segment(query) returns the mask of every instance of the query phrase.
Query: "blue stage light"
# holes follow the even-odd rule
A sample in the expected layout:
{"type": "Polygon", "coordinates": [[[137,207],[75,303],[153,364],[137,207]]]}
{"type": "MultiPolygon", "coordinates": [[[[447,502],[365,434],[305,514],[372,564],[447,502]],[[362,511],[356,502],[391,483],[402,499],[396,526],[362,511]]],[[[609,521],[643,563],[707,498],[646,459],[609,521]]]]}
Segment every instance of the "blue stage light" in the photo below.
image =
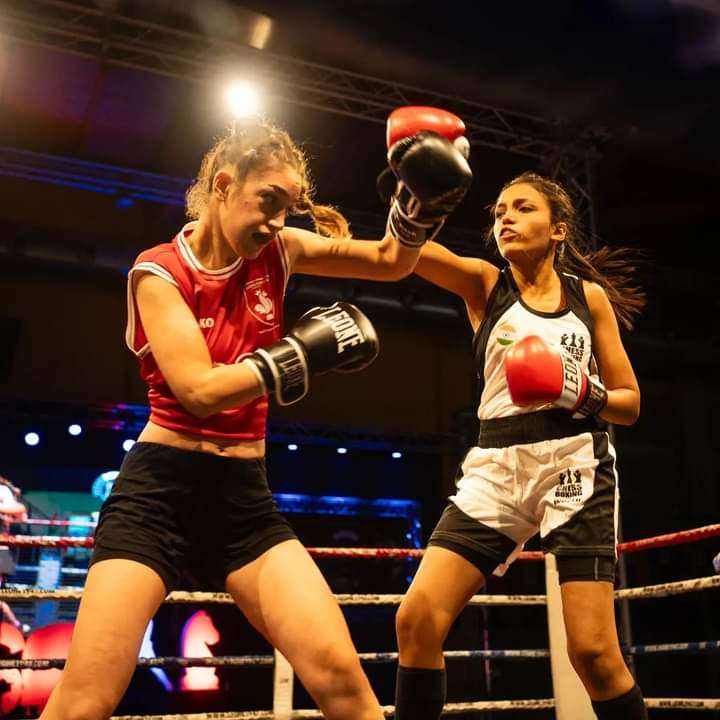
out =
{"type": "Polygon", "coordinates": [[[40,437],[38,433],[34,432],[29,432],[24,435],[24,440],[27,445],[32,447],[38,445],[40,441],[40,437]]]}
{"type": "Polygon", "coordinates": [[[117,208],[122,209],[128,209],[134,206],[134,202],[133,198],[126,196],[121,196],[116,199],[115,204],[117,208]]]}
{"type": "Polygon", "coordinates": [[[72,424],[68,426],[68,433],[72,436],[79,436],[82,432],[82,427],[78,424],[72,424]]]}

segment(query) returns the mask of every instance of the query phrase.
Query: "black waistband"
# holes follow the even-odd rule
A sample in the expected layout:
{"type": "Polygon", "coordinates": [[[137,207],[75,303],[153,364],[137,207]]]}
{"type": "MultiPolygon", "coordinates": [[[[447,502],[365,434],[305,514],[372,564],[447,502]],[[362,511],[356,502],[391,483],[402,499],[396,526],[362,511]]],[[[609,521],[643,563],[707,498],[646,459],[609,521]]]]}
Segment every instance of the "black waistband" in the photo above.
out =
{"type": "Polygon", "coordinates": [[[137,477],[150,477],[173,483],[185,483],[202,484],[206,482],[218,483],[220,478],[259,478],[265,483],[266,468],[264,458],[241,458],[176,447],[160,443],[141,441],[134,444],[124,457],[120,471],[121,475],[131,475],[137,477]]]}
{"type": "Polygon", "coordinates": [[[570,413],[563,409],[548,410],[480,421],[478,446],[482,448],[494,448],[533,443],[570,437],[587,432],[607,431],[607,423],[595,417],[579,420],[573,419],[570,413]]]}

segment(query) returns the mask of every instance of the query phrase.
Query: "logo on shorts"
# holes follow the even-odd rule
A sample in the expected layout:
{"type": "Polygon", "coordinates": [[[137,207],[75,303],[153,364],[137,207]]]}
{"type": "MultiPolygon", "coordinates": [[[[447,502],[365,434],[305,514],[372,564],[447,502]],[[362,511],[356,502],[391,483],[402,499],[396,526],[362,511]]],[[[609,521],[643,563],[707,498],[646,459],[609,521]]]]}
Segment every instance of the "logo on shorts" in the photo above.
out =
{"type": "Polygon", "coordinates": [[[271,289],[268,276],[264,276],[255,280],[251,281],[245,286],[244,293],[246,304],[249,311],[256,319],[265,324],[273,325],[276,317],[276,313],[273,300],[271,294],[271,289]]]}
{"type": "Polygon", "coordinates": [[[505,346],[511,345],[515,341],[516,329],[509,323],[502,323],[497,329],[497,333],[496,340],[498,344],[505,346]]]}
{"type": "Polygon", "coordinates": [[[560,344],[566,352],[578,362],[582,362],[585,348],[585,337],[574,332],[572,333],[563,333],[560,339],[560,344]]]}
{"type": "Polygon", "coordinates": [[[555,504],[568,501],[575,503],[581,502],[583,494],[582,476],[579,470],[568,469],[567,471],[559,473],[559,483],[556,487],[554,492],[555,504]]]}

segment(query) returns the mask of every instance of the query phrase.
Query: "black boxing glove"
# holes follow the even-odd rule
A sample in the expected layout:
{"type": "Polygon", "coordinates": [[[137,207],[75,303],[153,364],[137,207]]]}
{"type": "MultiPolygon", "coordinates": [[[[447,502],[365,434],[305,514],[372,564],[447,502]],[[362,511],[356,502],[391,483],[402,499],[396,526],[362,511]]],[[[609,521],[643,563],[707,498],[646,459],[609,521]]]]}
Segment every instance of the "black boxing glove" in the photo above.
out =
{"type": "MultiPolygon", "coordinates": [[[[469,146],[463,133],[465,129],[462,120],[453,114],[436,108],[418,107],[404,107],[396,110],[389,116],[387,128],[388,164],[395,181],[386,231],[406,246],[417,247],[436,236],[447,218],[464,197],[472,180],[472,174],[467,159],[469,146]]],[[[378,185],[381,193],[386,192],[391,175],[387,173],[380,176],[378,185]]]]}
{"type": "Polygon", "coordinates": [[[288,405],[298,401],[307,394],[310,376],[332,371],[355,372],[368,366],[378,354],[379,344],[376,332],[369,319],[355,306],[349,303],[337,302],[331,306],[313,308],[302,315],[289,334],[269,347],[259,349],[244,358],[242,362],[252,369],[258,376],[267,392],[274,395],[279,405],[288,405]]]}

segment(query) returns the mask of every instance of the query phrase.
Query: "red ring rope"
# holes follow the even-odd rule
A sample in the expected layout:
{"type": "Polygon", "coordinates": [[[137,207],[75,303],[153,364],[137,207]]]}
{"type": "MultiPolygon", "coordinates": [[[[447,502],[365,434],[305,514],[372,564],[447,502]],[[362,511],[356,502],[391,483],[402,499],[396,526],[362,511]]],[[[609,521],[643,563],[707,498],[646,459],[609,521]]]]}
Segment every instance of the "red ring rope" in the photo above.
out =
{"type": "MultiPolygon", "coordinates": [[[[618,553],[625,553],[686,543],[712,538],[720,535],[720,523],[702,527],[618,544],[618,553]]],[[[316,557],[396,559],[420,559],[425,550],[414,548],[336,548],[318,547],[308,549],[311,555],[316,557]]],[[[58,547],[62,548],[73,547],[91,548],[93,544],[93,537],[84,537],[15,535],[0,532],[0,543],[15,546],[58,547]]],[[[520,554],[520,560],[541,560],[544,554],[539,551],[527,551],[520,554]]]]}

